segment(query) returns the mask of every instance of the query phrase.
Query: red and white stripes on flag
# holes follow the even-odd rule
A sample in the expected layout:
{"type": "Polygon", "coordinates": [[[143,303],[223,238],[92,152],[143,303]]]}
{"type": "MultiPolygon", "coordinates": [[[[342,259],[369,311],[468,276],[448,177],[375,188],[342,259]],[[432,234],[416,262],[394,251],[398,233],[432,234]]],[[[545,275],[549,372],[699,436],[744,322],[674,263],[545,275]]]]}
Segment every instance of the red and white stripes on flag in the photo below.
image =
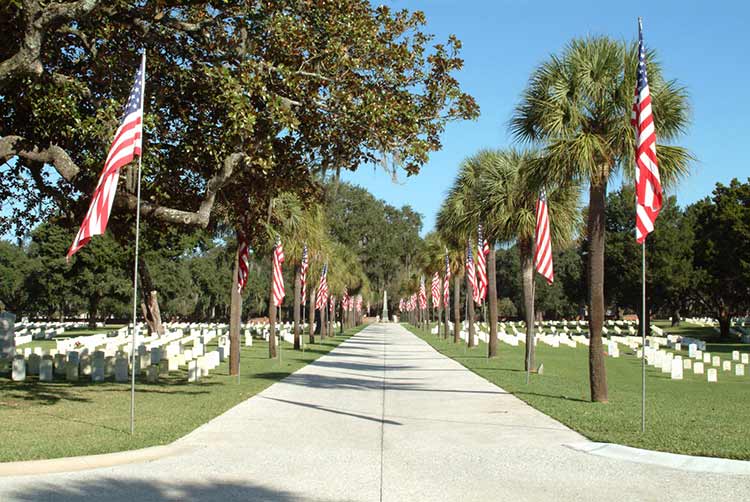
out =
{"type": "Polygon", "coordinates": [[[482,226],[479,224],[478,229],[477,254],[476,263],[476,276],[477,280],[476,293],[474,297],[475,302],[481,305],[486,298],[488,282],[486,264],[486,256],[489,252],[489,247],[483,237],[482,226]]]}
{"type": "Polygon", "coordinates": [[[656,138],[652,108],[652,103],[647,76],[646,59],[646,52],[643,40],[641,19],[639,19],[638,65],[637,74],[637,81],[631,121],[636,130],[636,238],[638,243],[643,243],[649,233],[653,231],[655,222],[662,205],[662,192],[656,152],[656,138]]]}
{"type": "Polygon", "coordinates": [[[451,276],[450,267],[450,263],[447,251],[446,249],[445,262],[445,273],[443,287],[443,304],[447,310],[449,303],[450,278],[451,276]]]}
{"type": "Polygon", "coordinates": [[[319,310],[325,307],[328,299],[328,292],[327,273],[328,265],[324,264],[319,282],[317,296],[315,306],[316,310],[319,310]]]}
{"type": "Polygon", "coordinates": [[[553,281],[554,277],[552,252],[550,234],[550,224],[548,212],[548,206],[545,193],[542,192],[536,204],[535,252],[534,260],[536,269],[547,281],[550,285],[553,281]]]}
{"type": "Polygon", "coordinates": [[[143,104],[145,80],[145,57],[143,57],[139,68],[136,73],[135,80],[124,113],[121,123],[116,132],[105,162],[103,170],[91,200],[90,205],[79,230],[67,254],[68,262],[74,254],[88,243],[94,235],[101,235],[105,232],[116,192],[120,169],[133,160],[136,155],[140,156],[142,151],[142,136],[143,104]]]}
{"type": "Polygon", "coordinates": [[[419,295],[418,299],[419,301],[419,309],[427,309],[427,298],[426,293],[424,276],[421,276],[420,282],[419,295]]]}
{"type": "Polygon", "coordinates": [[[238,243],[238,292],[241,293],[244,289],[248,281],[249,271],[249,249],[248,244],[245,238],[241,237],[238,243]]]}
{"type": "Polygon", "coordinates": [[[432,279],[431,285],[432,307],[435,308],[440,308],[440,276],[438,272],[435,272],[432,279]]]}
{"type": "Polygon", "coordinates": [[[273,249],[273,265],[272,269],[273,273],[273,280],[272,284],[273,300],[274,306],[278,307],[282,304],[285,293],[282,269],[282,264],[285,260],[283,248],[280,237],[277,237],[275,245],[273,249]]]}
{"type": "Polygon", "coordinates": [[[470,241],[467,246],[466,263],[465,268],[468,280],[470,285],[472,289],[471,293],[472,297],[476,300],[477,283],[474,262],[472,255],[471,246],[470,241]]]}
{"type": "Polygon", "coordinates": [[[305,306],[306,302],[306,276],[309,265],[308,249],[306,245],[304,245],[300,267],[301,298],[301,305],[305,306]]]}

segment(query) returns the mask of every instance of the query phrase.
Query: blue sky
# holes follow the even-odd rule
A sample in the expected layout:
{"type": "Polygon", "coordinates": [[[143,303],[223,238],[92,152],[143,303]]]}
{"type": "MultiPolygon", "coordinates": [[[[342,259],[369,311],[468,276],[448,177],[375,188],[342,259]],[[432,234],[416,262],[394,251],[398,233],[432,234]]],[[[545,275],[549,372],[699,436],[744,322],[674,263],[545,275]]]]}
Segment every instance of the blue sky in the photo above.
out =
{"type": "Polygon", "coordinates": [[[399,207],[407,203],[424,215],[424,232],[432,229],[436,212],[461,160],[481,148],[502,148],[513,144],[507,129],[508,120],[531,71],[550,54],[558,52],[573,37],[603,34],[619,39],[633,40],[637,35],[637,16],[644,17],[644,35],[647,46],[657,51],[667,78],[676,79],[688,89],[692,108],[690,128],[680,143],[690,149],[698,160],[693,164],[691,175],[671,190],[683,206],[709,194],[717,181],[725,183],[735,177],[745,180],[750,176],[750,169],[742,153],[750,134],[750,104],[746,88],[750,79],[750,34],[746,22],[750,15],[750,5],[743,2],[671,1],[632,2],[560,1],[448,0],[394,1],[386,2],[393,7],[424,10],[429,30],[441,41],[453,32],[463,43],[464,70],[457,75],[463,89],[476,98],[482,110],[478,120],[450,124],[442,137],[443,150],[434,154],[418,176],[400,179],[401,184],[394,184],[380,167],[363,166],[355,173],[347,173],[345,179],[366,187],[377,196],[399,207]]]}

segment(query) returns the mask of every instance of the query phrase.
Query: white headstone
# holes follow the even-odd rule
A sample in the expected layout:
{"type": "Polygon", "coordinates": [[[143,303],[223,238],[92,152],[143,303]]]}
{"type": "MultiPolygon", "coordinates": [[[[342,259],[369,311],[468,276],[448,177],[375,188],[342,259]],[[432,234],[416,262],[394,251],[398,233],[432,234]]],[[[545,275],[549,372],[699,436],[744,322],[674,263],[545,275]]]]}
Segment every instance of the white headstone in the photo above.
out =
{"type": "Polygon", "coordinates": [[[712,356],[711,361],[712,366],[716,367],[720,367],[721,365],[721,360],[719,356],[712,356]]]}
{"type": "Polygon", "coordinates": [[[41,361],[41,356],[36,353],[31,353],[27,358],[27,365],[26,372],[30,375],[38,375],[41,361]]]}
{"type": "Polygon", "coordinates": [[[717,382],[717,370],[714,368],[709,368],[707,372],[707,378],[708,382],[714,383],[717,382]]]}
{"type": "Polygon", "coordinates": [[[732,362],[727,360],[722,362],[722,369],[725,371],[729,371],[731,372],[732,367],[731,369],[732,362]]]}
{"type": "Polygon", "coordinates": [[[160,366],[154,365],[150,365],[147,370],[147,382],[150,383],[155,383],[158,381],[159,367],[160,366]]]}
{"type": "Polygon", "coordinates": [[[703,357],[703,351],[699,350],[696,350],[693,357],[697,360],[702,361],[703,357]]]}
{"type": "Polygon", "coordinates": [[[677,351],[681,351],[682,349],[681,343],[675,343],[674,346],[674,350],[677,351]]]}
{"type": "Polygon", "coordinates": [[[663,357],[662,359],[661,372],[664,373],[671,373],[672,367],[672,358],[667,357],[663,357]]]}
{"type": "Polygon", "coordinates": [[[105,359],[103,351],[96,351],[93,356],[92,363],[91,378],[93,382],[102,382],[104,379],[104,365],[105,359]]]}
{"type": "Polygon", "coordinates": [[[682,361],[676,358],[671,361],[671,379],[676,380],[683,380],[683,372],[682,361]]]}
{"type": "Polygon", "coordinates": [[[24,356],[19,354],[19,355],[14,356],[12,364],[12,381],[24,381],[26,377],[26,362],[24,356]]]}
{"type": "Polygon", "coordinates": [[[711,354],[708,352],[703,352],[703,362],[706,364],[710,364],[711,362],[711,354]]]}
{"type": "Polygon", "coordinates": [[[55,375],[59,375],[60,376],[65,375],[65,362],[66,358],[65,354],[58,353],[54,355],[54,371],[55,375]]]}
{"type": "Polygon", "coordinates": [[[51,356],[46,356],[42,358],[39,368],[39,381],[53,381],[53,360],[51,356]]]}
{"type": "Polygon", "coordinates": [[[688,345],[688,356],[691,358],[695,357],[696,351],[698,350],[697,345],[698,344],[692,343],[688,345]]]}
{"type": "Polygon", "coordinates": [[[91,357],[88,353],[85,353],[80,356],[80,374],[85,376],[89,376],[92,372],[92,368],[91,357]]]}
{"type": "Polygon", "coordinates": [[[159,363],[158,367],[159,375],[161,376],[167,376],[170,370],[169,364],[169,360],[165,359],[161,359],[159,363]]]}
{"type": "Polygon", "coordinates": [[[116,357],[114,369],[115,377],[115,382],[125,382],[129,381],[128,374],[129,364],[128,360],[124,357],[120,356],[121,357],[116,357]]]}
{"type": "Polygon", "coordinates": [[[692,369],[692,359],[686,358],[682,360],[683,365],[683,369],[692,369]]]}
{"type": "Polygon", "coordinates": [[[66,364],[66,380],[70,382],[74,382],[78,380],[79,376],[79,368],[78,363],[69,360],[66,364]]]}
{"type": "Polygon", "coordinates": [[[188,382],[197,382],[199,378],[199,371],[197,361],[198,360],[192,359],[188,362],[188,382]]]}
{"type": "Polygon", "coordinates": [[[693,364],[693,370],[694,374],[704,374],[704,363],[699,361],[698,361],[693,364]]]}
{"type": "Polygon", "coordinates": [[[732,360],[735,361],[739,361],[740,359],[740,355],[739,351],[735,351],[737,350],[733,351],[732,352],[732,360]]]}
{"type": "Polygon", "coordinates": [[[735,375],[738,376],[744,376],[745,372],[744,367],[744,365],[740,363],[735,365],[735,375]]]}

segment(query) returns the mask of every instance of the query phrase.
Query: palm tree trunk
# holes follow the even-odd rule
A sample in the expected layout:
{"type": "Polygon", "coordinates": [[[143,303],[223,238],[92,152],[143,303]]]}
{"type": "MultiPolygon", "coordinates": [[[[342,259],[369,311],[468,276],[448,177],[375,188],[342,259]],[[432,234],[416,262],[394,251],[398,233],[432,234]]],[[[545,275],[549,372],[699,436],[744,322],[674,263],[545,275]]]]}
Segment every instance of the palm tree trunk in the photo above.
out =
{"type": "Polygon", "coordinates": [[[490,241],[490,251],[487,260],[489,317],[489,334],[488,357],[492,358],[497,356],[498,344],[497,334],[498,314],[497,296],[496,275],[496,261],[494,241],[490,241]]]}
{"type": "Polygon", "coordinates": [[[314,310],[316,296],[314,287],[310,291],[308,307],[308,323],[309,343],[314,345],[315,341],[315,308],[314,310]]]}
{"type": "Polygon", "coordinates": [[[294,327],[294,350],[301,350],[301,338],[300,334],[301,330],[300,322],[301,312],[301,275],[300,268],[298,265],[295,270],[294,287],[293,317],[294,327]]]}
{"type": "Polygon", "coordinates": [[[269,302],[269,321],[270,325],[269,338],[269,358],[275,358],[277,355],[275,334],[276,328],[275,326],[277,317],[277,309],[274,304],[273,291],[273,284],[271,284],[269,302]]]}
{"type": "Polygon", "coordinates": [[[608,395],[605,364],[603,352],[602,329],[605,314],[604,295],[604,266],[605,232],[606,181],[595,182],[591,181],[588,220],[589,252],[590,310],[589,329],[590,333],[589,364],[591,399],[595,402],[608,402],[608,395]]]}
{"type": "MultiPolygon", "coordinates": [[[[447,339],[448,335],[450,316],[450,305],[446,303],[443,305],[444,317],[444,327],[443,334],[445,339],[447,339]]],[[[443,286],[445,289],[445,283],[443,280],[443,286]]],[[[445,298],[444,291],[443,294],[443,298],[445,298]]],[[[448,283],[448,288],[450,285],[448,283]]]]}
{"type": "Polygon", "coordinates": [[[524,368],[528,371],[534,371],[535,367],[535,336],[534,313],[534,277],[532,240],[528,238],[519,241],[519,248],[522,276],[522,281],[524,301],[524,318],[526,325],[526,336],[525,359],[524,368]]]}
{"type": "Polygon", "coordinates": [[[469,276],[470,275],[466,274],[466,308],[467,314],[466,314],[468,325],[468,330],[467,343],[468,347],[472,347],[475,345],[474,336],[474,306],[473,299],[471,295],[472,288],[469,280],[469,276]]]}
{"type": "Polygon", "coordinates": [[[324,304],[320,310],[320,321],[321,325],[320,332],[320,337],[322,341],[326,337],[327,333],[326,334],[327,328],[327,305],[324,304]]]}
{"type": "Polygon", "coordinates": [[[242,301],[239,289],[238,253],[235,253],[235,257],[233,271],[233,276],[230,301],[230,327],[229,338],[230,342],[229,371],[230,375],[235,376],[239,373],[240,354],[239,353],[241,344],[240,339],[242,301]]]}
{"type": "Polygon", "coordinates": [[[460,339],[460,278],[457,274],[454,278],[454,296],[453,294],[454,302],[453,308],[454,310],[454,343],[458,343],[460,339]]]}

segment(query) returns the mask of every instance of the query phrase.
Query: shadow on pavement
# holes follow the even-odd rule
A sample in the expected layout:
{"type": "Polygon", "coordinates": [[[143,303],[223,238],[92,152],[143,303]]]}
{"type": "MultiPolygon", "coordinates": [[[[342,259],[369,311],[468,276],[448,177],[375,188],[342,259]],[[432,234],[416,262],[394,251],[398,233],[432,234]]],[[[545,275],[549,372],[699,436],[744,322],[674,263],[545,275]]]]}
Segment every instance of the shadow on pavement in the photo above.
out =
{"type": "Polygon", "coordinates": [[[266,397],[264,396],[265,399],[313,409],[362,419],[370,421],[392,425],[402,425],[400,422],[359,414],[340,409],[327,407],[310,403],[306,403],[278,398],[266,397]]]}
{"type": "Polygon", "coordinates": [[[108,502],[128,501],[155,502],[199,501],[203,502],[246,501],[268,501],[281,502],[305,500],[298,494],[274,490],[246,482],[232,481],[182,483],[165,483],[148,480],[131,480],[103,479],[91,482],[73,482],[41,484],[32,488],[27,487],[10,494],[10,499],[3,498],[7,501],[26,502],[38,501],[69,502],[85,500],[104,500],[108,502]]]}

